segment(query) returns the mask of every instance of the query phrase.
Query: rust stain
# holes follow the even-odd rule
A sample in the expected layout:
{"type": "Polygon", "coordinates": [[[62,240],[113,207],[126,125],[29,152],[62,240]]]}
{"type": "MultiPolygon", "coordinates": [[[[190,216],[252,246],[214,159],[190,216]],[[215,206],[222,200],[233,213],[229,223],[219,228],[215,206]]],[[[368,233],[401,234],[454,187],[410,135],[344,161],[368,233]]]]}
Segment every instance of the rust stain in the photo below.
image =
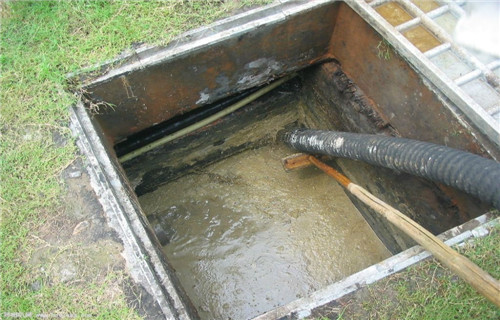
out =
{"type": "Polygon", "coordinates": [[[480,201],[467,195],[466,194],[451,187],[441,184],[436,184],[442,192],[448,196],[453,206],[457,208],[457,213],[461,221],[467,221],[478,216],[475,213],[477,207],[481,208],[482,212],[485,212],[491,209],[490,206],[480,203],[480,201]]]}

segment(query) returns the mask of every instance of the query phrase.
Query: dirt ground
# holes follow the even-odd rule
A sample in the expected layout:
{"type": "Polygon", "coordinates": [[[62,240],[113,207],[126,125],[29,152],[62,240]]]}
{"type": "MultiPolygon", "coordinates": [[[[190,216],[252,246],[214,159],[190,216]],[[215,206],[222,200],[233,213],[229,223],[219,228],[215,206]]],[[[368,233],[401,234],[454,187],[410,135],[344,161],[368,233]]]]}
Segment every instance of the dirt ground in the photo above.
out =
{"type": "MultiPolygon", "coordinates": [[[[92,188],[82,160],[79,158],[61,173],[61,177],[66,188],[64,208],[56,215],[51,215],[31,237],[33,243],[32,250],[27,263],[37,270],[40,278],[45,284],[52,285],[63,284],[69,286],[77,286],[92,283],[103,283],[108,282],[104,296],[112,299],[117,296],[124,296],[128,305],[136,310],[138,314],[146,319],[163,319],[164,317],[156,303],[145,289],[135,284],[128,274],[125,260],[122,254],[123,246],[116,232],[108,226],[104,212],[92,188]]],[[[36,291],[42,284],[39,279],[32,284],[32,289],[36,291]]]]}

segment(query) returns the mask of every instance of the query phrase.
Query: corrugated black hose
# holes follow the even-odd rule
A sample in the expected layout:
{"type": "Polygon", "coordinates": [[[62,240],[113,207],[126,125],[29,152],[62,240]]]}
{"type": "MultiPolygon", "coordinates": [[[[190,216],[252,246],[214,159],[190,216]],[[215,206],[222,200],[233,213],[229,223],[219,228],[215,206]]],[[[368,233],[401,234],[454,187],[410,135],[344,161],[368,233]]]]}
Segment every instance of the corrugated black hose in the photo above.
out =
{"type": "Polygon", "coordinates": [[[358,160],[371,164],[388,168],[418,176],[453,187],[475,196],[485,202],[492,204],[500,210],[500,163],[477,155],[440,145],[408,139],[366,134],[362,134],[306,129],[295,129],[284,134],[283,139],[286,144],[299,151],[314,154],[321,154],[358,160]]]}

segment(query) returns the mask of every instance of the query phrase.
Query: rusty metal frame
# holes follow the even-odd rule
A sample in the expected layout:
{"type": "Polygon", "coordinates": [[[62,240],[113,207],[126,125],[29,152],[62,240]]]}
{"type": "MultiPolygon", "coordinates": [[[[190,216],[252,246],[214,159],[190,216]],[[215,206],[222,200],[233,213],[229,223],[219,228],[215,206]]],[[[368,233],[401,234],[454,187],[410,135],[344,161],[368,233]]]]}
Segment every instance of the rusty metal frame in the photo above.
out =
{"type": "Polygon", "coordinates": [[[77,138],[77,145],[85,157],[87,170],[92,186],[105,213],[108,223],[118,234],[123,243],[125,259],[133,278],[149,292],[167,318],[184,319],[191,319],[187,307],[180,297],[178,292],[156,249],[156,245],[149,235],[141,219],[142,214],[138,201],[127,189],[124,180],[112,159],[109,155],[85,108],[81,102],[70,109],[70,126],[73,133],[77,138]]]}

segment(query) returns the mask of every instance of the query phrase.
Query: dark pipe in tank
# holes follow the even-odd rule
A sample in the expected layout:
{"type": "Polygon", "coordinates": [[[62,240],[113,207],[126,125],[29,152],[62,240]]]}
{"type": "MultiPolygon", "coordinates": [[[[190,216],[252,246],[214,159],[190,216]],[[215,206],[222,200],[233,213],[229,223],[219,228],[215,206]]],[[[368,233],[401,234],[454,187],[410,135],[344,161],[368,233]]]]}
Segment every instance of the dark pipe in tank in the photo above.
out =
{"type": "Polygon", "coordinates": [[[297,129],[284,133],[282,137],[285,143],[291,147],[302,152],[316,154],[321,154],[358,160],[374,165],[380,166],[415,175],[459,189],[468,193],[487,203],[493,204],[496,208],[500,210],[500,163],[474,154],[436,144],[407,139],[376,135],[305,129],[297,129]]]}

